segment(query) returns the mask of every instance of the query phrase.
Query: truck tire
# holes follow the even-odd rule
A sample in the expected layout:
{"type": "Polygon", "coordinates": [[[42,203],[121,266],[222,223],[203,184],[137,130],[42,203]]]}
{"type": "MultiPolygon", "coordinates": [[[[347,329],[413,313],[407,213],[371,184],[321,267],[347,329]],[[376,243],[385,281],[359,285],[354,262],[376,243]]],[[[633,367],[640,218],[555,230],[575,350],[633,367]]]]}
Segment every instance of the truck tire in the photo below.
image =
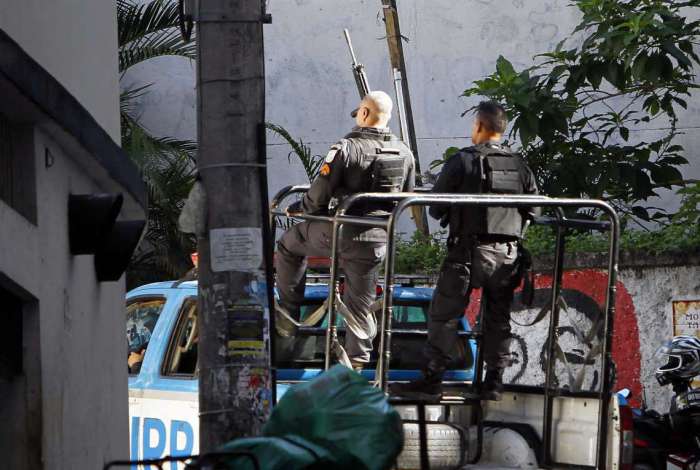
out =
{"type": "MultiPolygon", "coordinates": [[[[454,425],[431,423],[426,425],[430,467],[432,470],[452,468],[458,468],[464,465],[467,451],[468,436],[466,431],[454,425]]],[[[420,469],[420,457],[419,428],[417,423],[404,423],[404,447],[398,458],[396,467],[400,470],[420,469]]]]}

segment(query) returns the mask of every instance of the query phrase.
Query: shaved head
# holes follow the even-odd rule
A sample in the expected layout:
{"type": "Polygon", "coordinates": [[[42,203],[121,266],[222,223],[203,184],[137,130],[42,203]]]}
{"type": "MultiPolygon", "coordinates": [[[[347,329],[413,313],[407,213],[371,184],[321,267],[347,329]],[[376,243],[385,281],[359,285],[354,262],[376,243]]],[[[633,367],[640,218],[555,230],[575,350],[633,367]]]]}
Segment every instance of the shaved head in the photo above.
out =
{"type": "Polygon", "coordinates": [[[392,100],[388,94],[382,91],[373,91],[365,95],[357,111],[356,119],[358,126],[365,127],[386,127],[390,119],[393,108],[393,104],[392,100]]]}

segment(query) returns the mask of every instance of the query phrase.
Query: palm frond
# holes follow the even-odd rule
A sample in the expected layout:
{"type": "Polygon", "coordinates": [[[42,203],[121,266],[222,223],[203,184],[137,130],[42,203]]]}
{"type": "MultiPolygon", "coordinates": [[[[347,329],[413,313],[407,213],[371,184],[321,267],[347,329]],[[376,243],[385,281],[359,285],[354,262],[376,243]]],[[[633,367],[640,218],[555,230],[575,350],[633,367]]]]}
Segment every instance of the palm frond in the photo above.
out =
{"type": "Polygon", "coordinates": [[[126,152],[142,171],[147,167],[161,168],[172,164],[174,160],[185,159],[193,168],[195,163],[195,156],[197,148],[196,142],[166,137],[158,138],[149,133],[137,120],[127,113],[122,113],[122,145],[126,152]]]}
{"type": "Polygon", "coordinates": [[[292,147],[292,152],[288,153],[288,158],[291,162],[291,156],[295,154],[301,163],[310,182],[313,180],[323,162],[323,158],[319,155],[313,155],[309,146],[303,143],[303,140],[299,139],[298,141],[293,138],[286,129],[281,126],[272,123],[266,122],[266,128],[274,132],[280,136],[292,147]]]}
{"type": "Polygon", "coordinates": [[[119,70],[122,72],[139,62],[155,57],[166,55],[182,56],[192,59],[196,54],[196,44],[183,42],[178,29],[178,10],[176,2],[169,0],[154,0],[142,5],[136,3],[132,0],[117,0],[118,37],[119,53],[119,70]]]}
{"type": "Polygon", "coordinates": [[[153,84],[147,84],[142,86],[129,89],[125,89],[120,92],[120,115],[126,115],[134,119],[135,107],[136,107],[135,100],[145,95],[145,91],[153,84]]]}
{"type": "Polygon", "coordinates": [[[139,63],[156,57],[167,56],[178,56],[193,59],[196,57],[196,46],[193,42],[185,44],[182,40],[179,30],[165,30],[139,39],[124,46],[119,49],[119,71],[122,72],[139,63]]]}
{"type": "MultiPolygon", "coordinates": [[[[127,273],[130,285],[157,280],[179,278],[191,268],[190,254],[196,249],[196,241],[193,236],[180,232],[177,223],[182,208],[195,179],[195,157],[197,146],[195,142],[167,137],[155,137],[140,122],[137,112],[138,99],[146,93],[151,84],[121,91],[120,104],[123,149],[141,170],[148,189],[149,201],[148,227],[144,239],[133,256],[127,273]]],[[[142,5],[133,0],[117,0],[119,36],[119,69],[122,73],[131,66],[154,57],[169,55],[195,58],[195,44],[186,44],[181,38],[178,29],[177,3],[171,0],[152,0],[142,5]]]]}
{"type": "Polygon", "coordinates": [[[178,7],[176,1],[168,0],[153,0],[144,4],[140,4],[133,0],[117,0],[118,40],[118,47],[123,47],[128,44],[141,38],[163,30],[176,28],[179,26],[178,17],[178,7]]]}
{"type": "MultiPolygon", "coordinates": [[[[195,179],[194,153],[196,149],[195,142],[164,138],[155,138],[139,125],[137,121],[127,120],[130,126],[123,142],[124,148],[141,170],[148,189],[149,199],[148,228],[142,244],[132,260],[130,269],[140,273],[145,276],[149,273],[156,278],[179,278],[192,267],[188,256],[196,249],[196,241],[191,235],[180,232],[177,223],[182,208],[195,179]]],[[[153,280],[153,276],[146,279],[153,280]]]]}

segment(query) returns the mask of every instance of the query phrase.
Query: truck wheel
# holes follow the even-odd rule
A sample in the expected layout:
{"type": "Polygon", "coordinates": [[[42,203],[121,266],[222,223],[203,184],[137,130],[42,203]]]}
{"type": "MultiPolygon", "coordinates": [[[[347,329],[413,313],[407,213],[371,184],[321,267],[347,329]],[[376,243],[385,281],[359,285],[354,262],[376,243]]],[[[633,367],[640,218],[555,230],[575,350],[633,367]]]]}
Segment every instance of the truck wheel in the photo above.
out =
{"type": "MultiPolygon", "coordinates": [[[[459,468],[465,464],[468,438],[467,431],[455,425],[433,423],[426,425],[430,469],[453,468],[459,468]]],[[[404,423],[404,447],[396,462],[398,470],[420,469],[419,426],[415,423],[404,423]]]]}

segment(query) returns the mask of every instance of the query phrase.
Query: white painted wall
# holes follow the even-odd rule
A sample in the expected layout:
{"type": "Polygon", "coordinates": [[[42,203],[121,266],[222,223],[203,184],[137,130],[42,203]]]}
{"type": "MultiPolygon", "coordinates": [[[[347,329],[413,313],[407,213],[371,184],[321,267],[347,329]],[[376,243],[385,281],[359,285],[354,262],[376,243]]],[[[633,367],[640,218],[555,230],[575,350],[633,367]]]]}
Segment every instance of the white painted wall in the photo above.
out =
{"type": "Polygon", "coordinates": [[[92,0],[88,1],[72,0],[0,0],[0,28],[10,35],[21,47],[75,96],[112,138],[115,142],[120,143],[120,123],[117,111],[119,99],[117,53],[116,0],[92,0]]]}
{"type": "MultiPolygon", "coordinates": [[[[12,449],[13,452],[28,452],[41,455],[46,469],[100,468],[108,461],[128,457],[128,421],[126,351],[124,339],[124,278],[117,282],[97,283],[92,255],[72,256],[69,251],[67,219],[68,195],[118,191],[118,186],[111,181],[91,176],[40,130],[34,130],[35,152],[37,199],[37,225],[32,225],[0,200],[0,272],[14,281],[38,300],[39,318],[39,351],[28,349],[24,354],[40,354],[41,372],[41,406],[42,448],[12,449]],[[47,169],[44,158],[47,147],[55,159],[53,165],[47,169]]],[[[126,205],[135,206],[134,200],[126,205]]],[[[128,218],[135,218],[133,211],[128,218]]]]}
{"type": "MultiPolygon", "coordinates": [[[[519,67],[531,65],[535,54],[546,51],[570,33],[578,22],[578,11],[570,6],[568,0],[442,0],[418,1],[398,0],[403,35],[411,41],[404,45],[422,168],[426,170],[430,161],[441,156],[446,147],[469,145],[470,118],[459,115],[478,100],[464,100],[458,96],[476,79],[482,78],[494,70],[497,57],[502,54],[519,67]]],[[[358,99],[342,32],[343,27],[350,28],[356,53],[365,65],[372,88],[391,90],[388,56],[383,23],[376,18],[380,11],[380,0],[277,0],[271,2],[272,25],[264,25],[266,52],[267,120],[283,126],[310,145],[315,154],[325,154],[329,146],[347,132],[352,123],[348,115],[358,99]]],[[[128,86],[155,83],[141,103],[142,120],[155,134],[196,139],[194,63],[178,58],[161,58],[141,65],[126,77],[123,83],[128,86]]],[[[286,184],[305,182],[305,177],[300,165],[287,163],[288,146],[275,137],[270,137],[268,151],[270,162],[269,180],[272,193],[286,184]]],[[[685,171],[688,178],[700,178],[700,164],[695,153],[700,143],[693,129],[700,125],[700,99],[690,100],[689,111],[681,113],[680,125],[688,131],[679,140],[686,148],[691,165],[685,171]]],[[[674,206],[677,198],[670,192],[661,202],[651,201],[654,205],[674,206]]],[[[644,132],[638,132],[639,139],[649,135],[644,132]]]]}

